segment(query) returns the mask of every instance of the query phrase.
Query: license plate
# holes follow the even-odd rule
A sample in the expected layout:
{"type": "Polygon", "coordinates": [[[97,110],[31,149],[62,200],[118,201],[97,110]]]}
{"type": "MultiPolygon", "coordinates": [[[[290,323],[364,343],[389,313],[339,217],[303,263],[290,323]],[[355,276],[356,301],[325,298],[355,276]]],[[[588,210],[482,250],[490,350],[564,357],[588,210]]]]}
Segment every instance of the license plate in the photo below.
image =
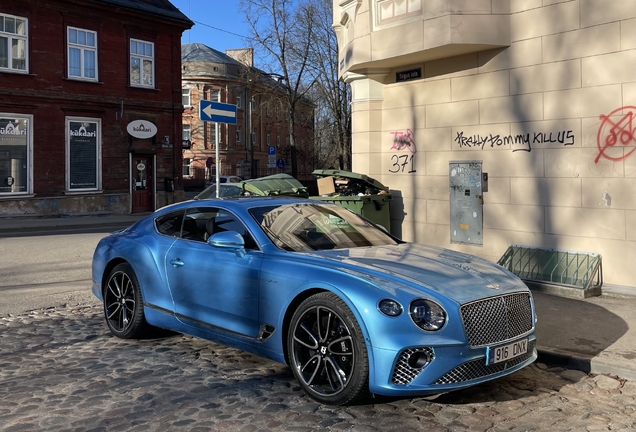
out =
{"type": "Polygon", "coordinates": [[[500,346],[487,348],[487,365],[491,365],[497,363],[504,362],[527,353],[528,347],[528,339],[523,339],[512,343],[500,346]]]}

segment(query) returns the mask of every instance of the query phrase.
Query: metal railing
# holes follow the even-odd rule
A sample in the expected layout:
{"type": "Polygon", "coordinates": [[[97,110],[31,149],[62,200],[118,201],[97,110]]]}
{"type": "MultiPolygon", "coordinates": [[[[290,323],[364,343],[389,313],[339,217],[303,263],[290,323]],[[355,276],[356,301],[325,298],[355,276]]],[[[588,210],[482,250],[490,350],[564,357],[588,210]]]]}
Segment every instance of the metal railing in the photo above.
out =
{"type": "Polygon", "coordinates": [[[593,253],[540,248],[516,245],[511,245],[497,263],[504,267],[525,281],[554,284],[579,288],[586,290],[602,287],[602,258],[600,254],[593,253]]]}

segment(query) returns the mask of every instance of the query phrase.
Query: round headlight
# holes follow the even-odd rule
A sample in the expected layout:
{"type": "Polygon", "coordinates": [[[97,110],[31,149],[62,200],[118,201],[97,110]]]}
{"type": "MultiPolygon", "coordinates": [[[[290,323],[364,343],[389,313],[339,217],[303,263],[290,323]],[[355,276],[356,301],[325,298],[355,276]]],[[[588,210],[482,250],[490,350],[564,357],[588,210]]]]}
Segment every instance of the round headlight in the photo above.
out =
{"type": "Polygon", "coordinates": [[[403,309],[401,305],[397,301],[388,299],[384,299],[379,302],[378,306],[378,310],[385,315],[391,317],[397,317],[402,313],[403,309]]]}
{"type": "Polygon", "coordinates": [[[418,299],[411,302],[409,312],[412,320],[417,326],[426,331],[436,331],[442,328],[446,321],[446,313],[440,305],[433,301],[425,299],[418,299]]]}

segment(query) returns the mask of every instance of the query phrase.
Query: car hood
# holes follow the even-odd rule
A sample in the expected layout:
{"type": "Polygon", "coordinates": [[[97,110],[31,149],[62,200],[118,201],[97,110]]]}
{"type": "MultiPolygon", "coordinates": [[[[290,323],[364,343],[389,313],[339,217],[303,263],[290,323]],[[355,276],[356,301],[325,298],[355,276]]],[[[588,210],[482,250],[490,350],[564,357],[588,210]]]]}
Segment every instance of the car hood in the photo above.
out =
{"type": "Polygon", "coordinates": [[[379,287],[390,291],[395,289],[395,282],[399,282],[402,289],[406,289],[405,285],[410,287],[414,295],[421,295],[423,291],[432,290],[452,299],[461,304],[481,298],[528,289],[524,283],[514,275],[496,264],[478,257],[438,247],[408,243],[398,245],[348,249],[317,252],[321,257],[337,262],[340,270],[356,275],[375,284],[379,287]]]}

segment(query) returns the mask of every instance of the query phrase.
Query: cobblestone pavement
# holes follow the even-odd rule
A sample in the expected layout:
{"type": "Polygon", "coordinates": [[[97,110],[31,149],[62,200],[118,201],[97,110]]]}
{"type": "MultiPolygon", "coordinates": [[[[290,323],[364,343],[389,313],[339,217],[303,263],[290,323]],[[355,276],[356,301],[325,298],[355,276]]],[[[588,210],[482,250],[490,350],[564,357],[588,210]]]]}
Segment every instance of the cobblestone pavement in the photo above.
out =
{"type": "Polygon", "coordinates": [[[339,431],[344,430],[369,431],[575,431],[636,430],[636,382],[622,381],[605,375],[589,376],[581,372],[554,368],[537,363],[508,377],[483,385],[433,398],[394,399],[382,398],[351,407],[322,406],[305,396],[287,367],[246,353],[182,335],[174,335],[159,339],[126,341],[115,338],[108,331],[98,306],[78,306],[29,312],[25,315],[0,317],[0,431],[17,431],[339,431]]]}

